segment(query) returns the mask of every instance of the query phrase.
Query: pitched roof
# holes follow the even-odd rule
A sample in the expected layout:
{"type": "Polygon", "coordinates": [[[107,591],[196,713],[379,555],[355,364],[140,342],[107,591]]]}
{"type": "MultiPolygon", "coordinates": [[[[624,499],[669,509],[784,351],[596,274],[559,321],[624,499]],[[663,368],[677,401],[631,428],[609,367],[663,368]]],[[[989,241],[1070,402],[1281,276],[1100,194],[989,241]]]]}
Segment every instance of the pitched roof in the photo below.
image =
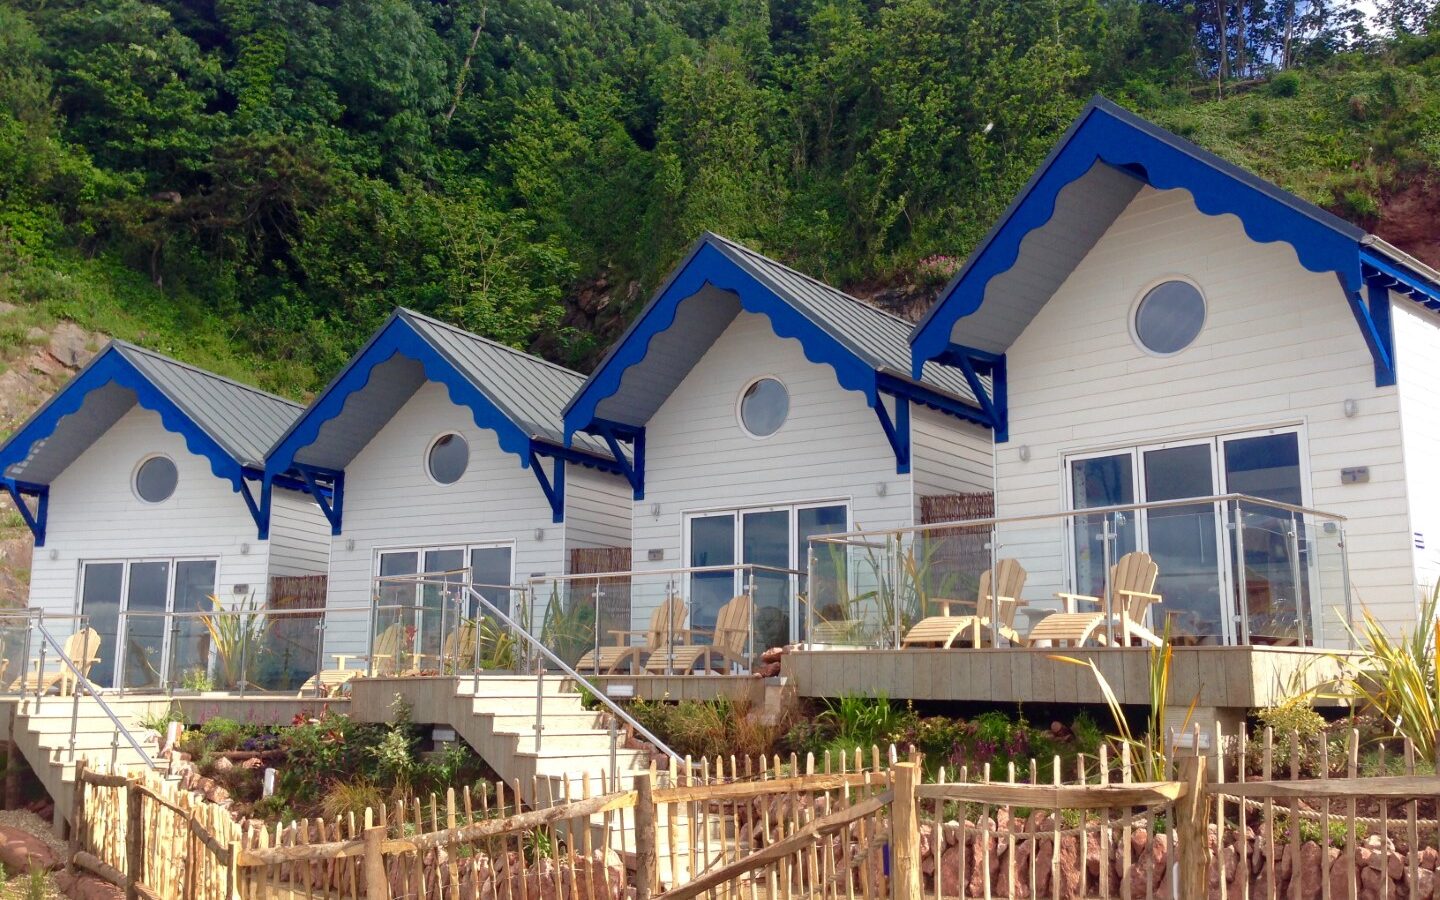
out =
{"type": "MultiPolygon", "coordinates": [[[[427,379],[447,386],[453,402],[469,406],[477,424],[495,431],[503,449],[520,456],[527,466],[532,439],[562,447],[561,410],[584,377],[573,371],[409,309],[397,308],[366,344],[268,450],[267,467],[274,474],[283,474],[297,463],[337,470],[343,469],[427,379]],[[347,403],[351,396],[363,392],[368,401],[361,404],[347,403]]],[[[612,458],[604,442],[588,437],[578,448],[604,460],[612,458]]]]}
{"type": "Polygon", "coordinates": [[[1187,189],[1201,213],[1235,215],[1251,239],[1259,242],[1282,241],[1291,245],[1306,270],[1336,273],[1354,305],[1366,280],[1379,277],[1411,296],[1435,294],[1431,275],[1347,222],[1097,95],[1089,102],[909,336],[914,353],[913,371],[945,353],[951,343],[992,353],[1003,353],[1142,187],[1187,189]]]}
{"type": "Polygon", "coordinates": [[[36,484],[47,484],[137,403],[159,414],[166,428],[183,436],[192,451],[210,458],[213,471],[238,485],[244,468],[262,468],[268,446],[293,422],[303,408],[298,404],[135,345],[114,340],[41,407],[0,448],[0,475],[36,484]]]}
{"type": "MultiPolygon", "coordinates": [[[[599,419],[635,426],[642,425],[742,310],[765,315],[776,335],[801,341],[808,359],[832,366],[842,387],[864,393],[872,406],[877,403],[881,375],[908,381],[911,365],[908,322],[722,236],[706,232],[692,247],[569,403],[565,412],[566,434],[576,441],[599,419]],[[637,374],[627,377],[625,373],[635,367],[637,374]]],[[[918,381],[935,395],[953,400],[949,408],[975,409],[977,401],[964,375],[946,366],[926,365],[918,381]]]]}

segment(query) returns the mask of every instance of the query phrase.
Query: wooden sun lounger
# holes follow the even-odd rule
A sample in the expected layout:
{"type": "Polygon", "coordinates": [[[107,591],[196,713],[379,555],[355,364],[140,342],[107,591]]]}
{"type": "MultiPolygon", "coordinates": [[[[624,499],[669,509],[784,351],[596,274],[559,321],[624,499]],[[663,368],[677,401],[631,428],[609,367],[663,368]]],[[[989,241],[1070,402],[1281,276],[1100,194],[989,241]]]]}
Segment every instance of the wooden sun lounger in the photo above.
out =
{"type": "Polygon", "coordinates": [[[1029,645],[1060,646],[1081,646],[1091,641],[1103,644],[1109,643],[1110,625],[1115,625],[1120,645],[1128,646],[1137,641],[1159,646],[1161,639],[1142,624],[1150,606],[1161,602],[1161,596],[1152,592],[1158,576],[1158,566],[1147,553],[1136,551],[1126,554],[1110,568],[1111,593],[1118,611],[1105,610],[1102,598],[1065,592],[1056,595],[1064,604],[1066,610],[1046,617],[1033,627],[1028,636],[1029,645]],[[1078,606],[1083,603],[1100,607],[1099,611],[1080,611],[1078,606]]]}
{"type": "Polygon", "coordinates": [[[653,610],[647,631],[642,632],[615,630],[608,631],[617,643],[589,651],[575,664],[576,671],[589,671],[598,674],[611,674],[630,671],[632,667],[639,669],[658,651],[677,636],[686,633],[684,626],[688,606],[680,597],[669,597],[653,610]],[[632,646],[628,639],[637,634],[644,635],[644,645],[632,646]]]}
{"type": "MultiPolygon", "coordinates": [[[[38,658],[34,663],[36,671],[24,674],[10,686],[11,690],[46,693],[58,685],[61,696],[68,696],[75,690],[77,681],[70,667],[58,660],[54,661],[59,668],[55,671],[40,671],[38,658]]],[[[93,628],[85,628],[67,637],[63,645],[63,653],[80,673],[88,678],[90,670],[100,661],[99,651],[102,639],[93,628]]]]}
{"type": "Polygon", "coordinates": [[[910,629],[902,638],[902,647],[935,647],[994,646],[997,633],[1014,645],[1023,646],[1026,642],[1013,625],[1016,610],[1026,602],[1019,598],[1028,574],[1015,559],[998,560],[993,573],[999,590],[991,590],[992,572],[989,568],[980,574],[976,601],[937,598],[933,601],[941,608],[941,615],[924,618],[910,629]],[[974,606],[975,614],[951,615],[951,605],[974,606]]]}
{"type": "Polygon", "coordinates": [[[753,614],[753,601],[747,595],[738,595],[719,609],[714,631],[686,629],[680,632],[691,638],[695,635],[711,635],[713,643],[706,645],[689,643],[671,648],[661,648],[651,654],[644,667],[648,674],[663,674],[668,670],[674,674],[691,674],[698,663],[703,661],[702,671],[723,673],[732,668],[748,669],[751,663],[747,650],[753,614]]]}

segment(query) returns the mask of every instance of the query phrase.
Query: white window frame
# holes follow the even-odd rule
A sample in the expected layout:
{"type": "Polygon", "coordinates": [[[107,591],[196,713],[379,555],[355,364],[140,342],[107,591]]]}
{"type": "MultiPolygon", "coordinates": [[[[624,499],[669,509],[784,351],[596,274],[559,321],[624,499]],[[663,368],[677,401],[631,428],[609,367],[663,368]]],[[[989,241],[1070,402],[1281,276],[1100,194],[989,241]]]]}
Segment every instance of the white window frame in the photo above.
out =
{"type": "MultiPolygon", "coordinates": [[[[1061,454],[1062,491],[1066,512],[1077,512],[1071,468],[1073,462],[1129,454],[1132,462],[1132,495],[1136,504],[1148,502],[1145,489],[1143,456],[1148,451],[1209,444],[1213,484],[1216,496],[1231,493],[1226,477],[1223,453],[1225,444],[1232,441],[1283,434],[1295,434],[1300,472],[1301,506],[1312,507],[1312,484],[1306,424],[1302,422],[1264,427],[1249,427],[1236,430],[1153,441],[1061,454]]],[[[1219,573],[1222,602],[1232,602],[1236,595],[1234,574],[1228,562],[1233,552],[1228,522],[1220,521],[1217,525],[1217,559],[1226,560],[1219,573]]],[[[1074,556],[1074,517],[1065,519],[1062,544],[1065,582],[1068,590],[1075,591],[1076,563],[1074,556]]],[[[1222,609],[1222,629],[1226,645],[1237,645],[1240,640],[1240,628],[1235,616],[1245,613],[1222,609]]],[[[1144,511],[1138,511],[1136,523],[1136,548],[1148,552],[1148,530],[1144,511]]],[[[1311,634],[1316,634],[1318,610],[1311,608],[1311,634]]],[[[1312,555],[1308,577],[1313,578],[1315,562],[1312,555]]]]}
{"type": "MultiPolygon", "coordinates": [[[[691,524],[693,519],[715,517],[728,515],[733,517],[732,538],[732,558],[736,567],[733,588],[737,594],[744,589],[739,568],[743,564],[743,517],[748,514],[784,511],[788,513],[787,549],[789,561],[787,568],[808,574],[807,559],[797,559],[803,551],[797,546],[798,517],[800,510],[839,506],[845,508],[845,524],[843,532],[854,531],[854,505],[852,496],[817,500],[802,500],[783,503],[749,506],[734,506],[683,511],[681,515],[682,526],[681,559],[684,567],[689,568],[692,557],[691,524]]],[[[789,594],[792,599],[790,622],[791,642],[798,640],[798,618],[794,606],[799,587],[799,576],[791,574],[789,578],[789,594]]],[[[690,601],[691,580],[687,577],[683,581],[682,595],[688,605],[690,601]]],[[[690,614],[687,610],[687,626],[690,614]]]]}
{"type": "MultiPolygon", "coordinates": [[[[156,556],[79,559],[77,566],[77,579],[73,605],[74,615],[83,615],[83,600],[86,567],[92,565],[118,564],[122,567],[116,623],[116,643],[112,690],[121,691],[125,690],[124,669],[128,654],[121,644],[121,638],[126,632],[131,566],[135,564],[168,563],[165,612],[174,612],[175,590],[178,564],[188,562],[214,562],[215,574],[210,594],[218,599],[221,569],[220,557],[201,555],[182,555],[178,556],[156,556]]],[[[161,671],[162,683],[169,678],[171,628],[163,628],[161,649],[162,657],[161,671]]]]}

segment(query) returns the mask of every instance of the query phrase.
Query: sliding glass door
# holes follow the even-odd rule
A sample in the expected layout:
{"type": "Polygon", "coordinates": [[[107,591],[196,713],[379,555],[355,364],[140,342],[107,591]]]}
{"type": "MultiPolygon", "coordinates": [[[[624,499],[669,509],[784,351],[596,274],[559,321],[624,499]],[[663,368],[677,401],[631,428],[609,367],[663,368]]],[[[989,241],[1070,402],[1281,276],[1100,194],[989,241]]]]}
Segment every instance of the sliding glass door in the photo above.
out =
{"type": "Polygon", "coordinates": [[[207,676],[212,654],[209,632],[199,616],[169,619],[162,615],[169,612],[207,612],[214,608],[210,598],[215,594],[217,570],[216,560],[159,559],[127,561],[83,562],[80,571],[80,612],[90,617],[90,626],[101,636],[100,661],[91,671],[91,679],[97,686],[160,689],[194,671],[207,676]]]}
{"type": "Polygon", "coordinates": [[[379,666],[414,666],[422,669],[441,668],[447,638],[462,626],[457,617],[473,620],[484,612],[464,586],[471,586],[504,613],[511,613],[509,585],[513,582],[513,547],[507,544],[395,549],[379,552],[376,569],[379,579],[375,628],[378,644],[387,629],[398,628],[400,633],[382,643],[401,645],[401,660],[376,660],[379,666]],[[422,575],[423,579],[404,577],[422,575]]]}
{"type": "MultiPolygon", "coordinates": [[[[1188,644],[1253,643],[1307,644],[1312,630],[1308,571],[1311,566],[1302,515],[1265,502],[1240,502],[1239,514],[1211,503],[1180,503],[1153,509],[1076,516],[1070,528],[1070,576],[1075,592],[1103,597],[1108,566],[1133,549],[1148,552],[1160,568],[1156,590],[1164,600],[1151,614],[1167,616],[1175,641],[1188,644]]],[[[1303,506],[1304,494],[1298,429],[1277,430],[1136,447],[1068,458],[1067,477],[1071,509],[1082,510],[1107,506],[1161,503],[1226,494],[1245,494],[1266,501],[1303,506]]]]}
{"type": "MultiPolygon", "coordinates": [[[[792,622],[792,601],[805,587],[809,539],[815,535],[844,532],[849,528],[849,504],[836,502],[790,505],[689,515],[686,528],[687,557],[690,567],[750,565],[768,567],[753,571],[755,593],[754,640],[757,650],[798,640],[798,622],[792,622]]],[[[696,572],[689,577],[688,596],[692,628],[713,629],[719,608],[746,589],[747,573],[733,570],[721,572],[696,572]]]]}

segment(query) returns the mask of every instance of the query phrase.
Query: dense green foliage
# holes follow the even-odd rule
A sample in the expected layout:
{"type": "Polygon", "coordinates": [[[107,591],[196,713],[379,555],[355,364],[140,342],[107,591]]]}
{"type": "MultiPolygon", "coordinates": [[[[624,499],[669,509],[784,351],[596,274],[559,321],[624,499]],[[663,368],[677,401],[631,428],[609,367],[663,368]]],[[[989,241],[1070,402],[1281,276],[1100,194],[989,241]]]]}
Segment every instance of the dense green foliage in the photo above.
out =
{"type": "Polygon", "coordinates": [[[28,303],[295,395],[318,386],[395,304],[411,305],[520,347],[542,343],[565,362],[585,362],[609,336],[565,324],[564,301],[576,286],[603,276],[632,307],[703,228],[730,234],[840,284],[933,283],[976,242],[1091,92],[1103,91],[1311,198],[1373,220],[1391,180],[1424,171],[1440,157],[1440,97],[1433,1],[1382,1],[1383,39],[1368,32],[1349,2],[1306,0],[807,0],[770,4],[756,0],[12,0],[0,7],[0,299],[28,303]]]}

